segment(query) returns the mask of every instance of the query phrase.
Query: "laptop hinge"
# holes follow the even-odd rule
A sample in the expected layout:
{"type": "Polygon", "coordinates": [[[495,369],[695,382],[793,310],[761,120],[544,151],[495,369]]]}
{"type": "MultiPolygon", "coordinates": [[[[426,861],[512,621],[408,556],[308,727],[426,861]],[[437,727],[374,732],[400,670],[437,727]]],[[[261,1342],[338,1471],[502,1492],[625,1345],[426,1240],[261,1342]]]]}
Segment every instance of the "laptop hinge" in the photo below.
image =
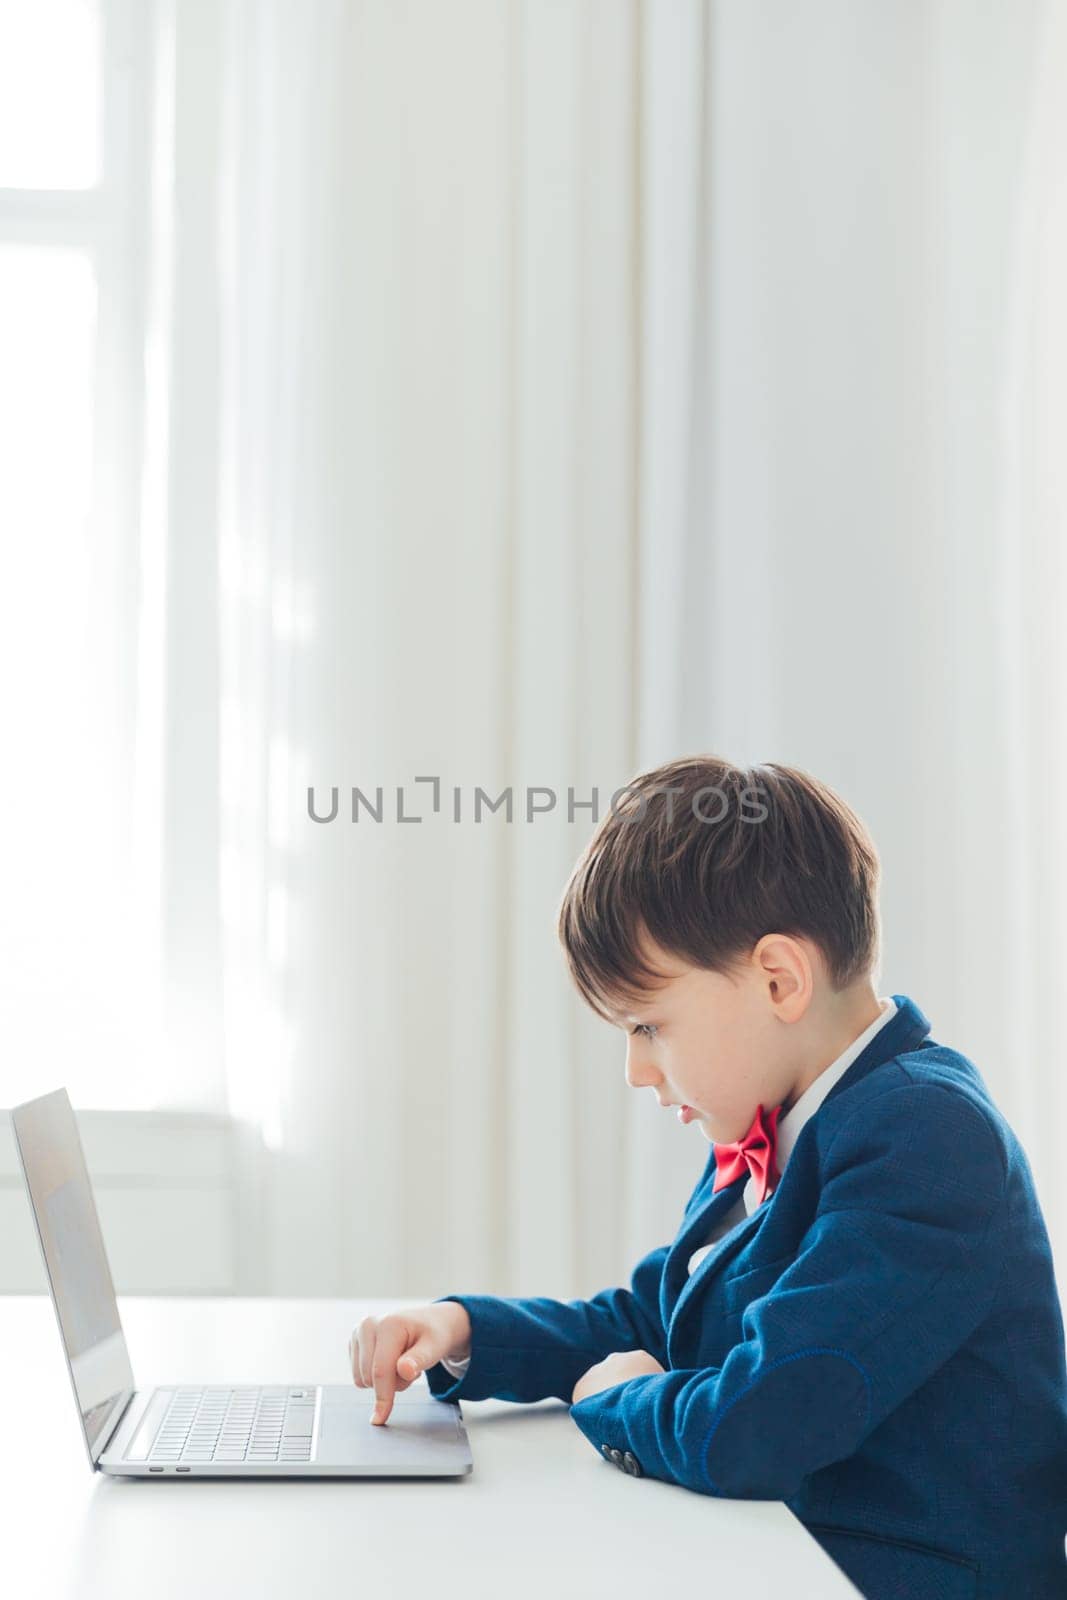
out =
{"type": "Polygon", "coordinates": [[[120,1393],[116,1398],[113,1424],[109,1427],[106,1422],[99,1437],[101,1442],[94,1455],[94,1467],[98,1461],[101,1455],[109,1448],[121,1425],[137,1391],[130,1389],[124,1393],[120,1393]]]}

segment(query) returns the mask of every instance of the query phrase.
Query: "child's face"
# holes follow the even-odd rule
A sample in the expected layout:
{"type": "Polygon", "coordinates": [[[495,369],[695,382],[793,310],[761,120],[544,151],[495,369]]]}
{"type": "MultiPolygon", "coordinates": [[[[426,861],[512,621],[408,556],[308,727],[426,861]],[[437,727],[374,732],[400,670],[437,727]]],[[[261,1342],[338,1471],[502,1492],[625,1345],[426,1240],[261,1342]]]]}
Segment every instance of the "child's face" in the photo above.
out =
{"type": "Polygon", "coordinates": [[[795,947],[783,954],[775,936],[766,937],[740,972],[729,976],[690,966],[652,947],[649,951],[658,970],[673,974],[644,1004],[613,1009],[618,1025],[627,1032],[626,1078],[631,1087],[652,1087],[661,1103],[691,1106],[708,1143],[733,1142],[747,1135],[759,1103],[769,1110],[782,1104],[782,1116],[803,1089],[805,1020],[812,996],[813,974],[803,942],[781,937],[781,944],[795,947]]]}

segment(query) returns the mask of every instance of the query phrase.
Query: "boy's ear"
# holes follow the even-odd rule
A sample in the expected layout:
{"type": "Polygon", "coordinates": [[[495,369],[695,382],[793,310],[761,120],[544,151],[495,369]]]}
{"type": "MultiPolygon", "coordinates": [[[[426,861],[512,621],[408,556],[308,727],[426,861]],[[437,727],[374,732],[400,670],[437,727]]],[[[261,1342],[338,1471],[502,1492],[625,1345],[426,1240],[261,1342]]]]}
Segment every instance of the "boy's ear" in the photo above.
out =
{"type": "Polygon", "coordinates": [[[762,937],[754,949],[753,959],[766,987],[769,998],[781,1020],[791,1022],[799,1020],[807,1009],[814,991],[814,970],[805,942],[786,934],[769,934],[762,937]]]}

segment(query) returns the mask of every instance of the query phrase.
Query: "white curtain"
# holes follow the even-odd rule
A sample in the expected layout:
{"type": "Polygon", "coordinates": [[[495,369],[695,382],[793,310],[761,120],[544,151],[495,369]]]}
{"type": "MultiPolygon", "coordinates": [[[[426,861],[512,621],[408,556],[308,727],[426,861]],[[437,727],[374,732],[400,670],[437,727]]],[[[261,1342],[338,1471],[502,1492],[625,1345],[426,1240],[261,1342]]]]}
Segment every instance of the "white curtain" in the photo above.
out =
{"type": "MultiPolygon", "coordinates": [[[[653,706],[675,708],[658,730],[655,710],[644,719],[644,757],[712,747],[740,760],[783,760],[834,783],[869,822],[882,853],[884,946],[879,992],[908,992],[931,1018],[933,1037],[966,1052],[978,1066],[1030,1158],[1058,1259],[1067,1253],[1067,1186],[1057,1144],[1066,1116],[1059,977],[1065,965],[1063,773],[1067,670],[1063,639],[1065,509],[1067,194],[1062,164],[1067,96],[1067,27],[1062,7],[1032,3],[888,5],[881,0],[821,0],[798,8],[778,0],[722,0],[706,9],[698,154],[686,161],[697,126],[687,93],[646,97],[645,149],[664,154],[648,162],[645,314],[644,477],[663,472],[663,505],[641,521],[646,590],[660,605],[637,667],[653,706]],[[668,284],[693,261],[695,306],[668,284]]],[[[646,61],[662,60],[664,84],[687,84],[688,49],[669,64],[668,6],[646,11],[646,61]]]]}
{"type": "MultiPolygon", "coordinates": [[[[454,1290],[575,1295],[621,1279],[641,1251],[669,1238],[707,1147],[624,1086],[622,1044],[571,994],[553,934],[554,906],[592,818],[566,799],[608,798],[636,769],[691,749],[800,764],[835,783],[872,825],[885,867],[883,992],[911,993],[941,1039],[970,1053],[1029,1151],[1053,1235],[1067,1232],[1067,1192],[1057,1164],[1060,817],[1056,814],[1063,664],[1053,626],[1061,600],[1062,472],[1055,447],[1063,409],[1061,128],[1067,58],[1055,6],[866,0],[416,4],[178,0],[174,16],[176,169],[211,186],[218,230],[200,237],[201,210],[176,208],[176,300],[198,309],[202,359],[178,361],[177,412],[216,443],[218,594],[192,590],[219,624],[218,658],[177,636],[171,669],[217,709],[220,752],[171,757],[189,781],[171,834],[172,962],[174,1014],[200,1017],[197,1055],[220,1103],[263,1132],[270,1158],[249,1210],[248,1245],[264,1292],[434,1295],[454,1290]],[[516,813],[471,820],[476,789],[513,792],[516,813]],[[347,820],[350,787],[384,795],[384,821],[347,820]],[[555,790],[556,810],[524,821],[526,789],[555,790]],[[340,789],[336,822],[308,819],[307,786],[323,808],[340,789]]],[[[177,498],[171,548],[198,551],[206,500],[177,498]]],[[[178,707],[169,734],[179,753],[188,707],[178,707]]]]}
{"type": "Polygon", "coordinates": [[[974,848],[998,861],[1005,886],[1003,920],[978,913],[970,923],[971,953],[986,952],[989,991],[984,1010],[1002,1018],[1000,1072],[1004,1098],[1029,1152],[1050,1227],[1061,1283],[1067,1275],[1067,1173],[1059,1141],[1067,1121],[1067,1088],[1061,1018],[1067,938],[1062,912],[1067,900],[1067,833],[1063,797],[1067,790],[1067,677],[1063,621],[1067,599],[1067,299],[1067,174],[1059,154],[1067,142],[1067,10],[1047,0],[1037,15],[1021,199],[1011,246],[1011,287],[1004,386],[996,414],[1003,476],[996,502],[999,563],[992,574],[993,609],[1004,616],[996,658],[1005,683],[995,714],[1006,730],[997,799],[1004,806],[1000,816],[990,814],[983,839],[970,832],[974,848]]]}
{"type": "Polygon", "coordinates": [[[637,423],[636,12],[616,5],[291,6],[232,1],[220,36],[222,276],[222,883],[227,1095],[233,1110],[260,1123],[271,1151],[263,1210],[264,1285],[289,1292],[442,1293],[458,1284],[514,1292],[610,1278],[630,1253],[628,1104],[620,1043],[582,1015],[552,932],[556,901],[592,818],[566,801],[608,797],[634,770],[637,423]],[[384,795],[384,820],[348,820],[350,787],[384,795]],[[494,799],[511,786],[515,810],[472,817],[477,787],[494,799]],[[526,821],[527,790],[556,793],[556,810],[526,821]],[[308,820],[308,784],[322,814],[339,787],[339,817],[329,826],[308,820]]]}

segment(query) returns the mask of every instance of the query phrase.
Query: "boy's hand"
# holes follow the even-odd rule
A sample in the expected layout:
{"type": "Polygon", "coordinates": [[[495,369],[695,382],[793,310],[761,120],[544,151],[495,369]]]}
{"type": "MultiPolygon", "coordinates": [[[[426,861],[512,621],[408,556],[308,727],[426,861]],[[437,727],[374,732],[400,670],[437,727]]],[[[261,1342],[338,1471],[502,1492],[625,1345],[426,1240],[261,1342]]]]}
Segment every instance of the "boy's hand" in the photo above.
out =
{"type": "Polygon", "coordinates": [[[587,1370],[578,1381],[572,1393],[572,1404],[591,1395],[637,1376],[665,1371],[656,1358],[642,1350],[613,1353],[587,1370]]]}
{"type": "Polygon", "coordinates": [[[391,1410],[395,1393],[405,1391],[423,1370],[445,1358],[459,1362],[470,1355],[471,1324],[466,1308],[456,1301],[444,1301],[409,1311],[390,1314],[381,1318],[367,1316],[349,1338],[349,1352],[354,1383],[359,1387],[374,1387],[376,1398],[370,1421],[377,1424],[385,1423],[391,1410]]]}

